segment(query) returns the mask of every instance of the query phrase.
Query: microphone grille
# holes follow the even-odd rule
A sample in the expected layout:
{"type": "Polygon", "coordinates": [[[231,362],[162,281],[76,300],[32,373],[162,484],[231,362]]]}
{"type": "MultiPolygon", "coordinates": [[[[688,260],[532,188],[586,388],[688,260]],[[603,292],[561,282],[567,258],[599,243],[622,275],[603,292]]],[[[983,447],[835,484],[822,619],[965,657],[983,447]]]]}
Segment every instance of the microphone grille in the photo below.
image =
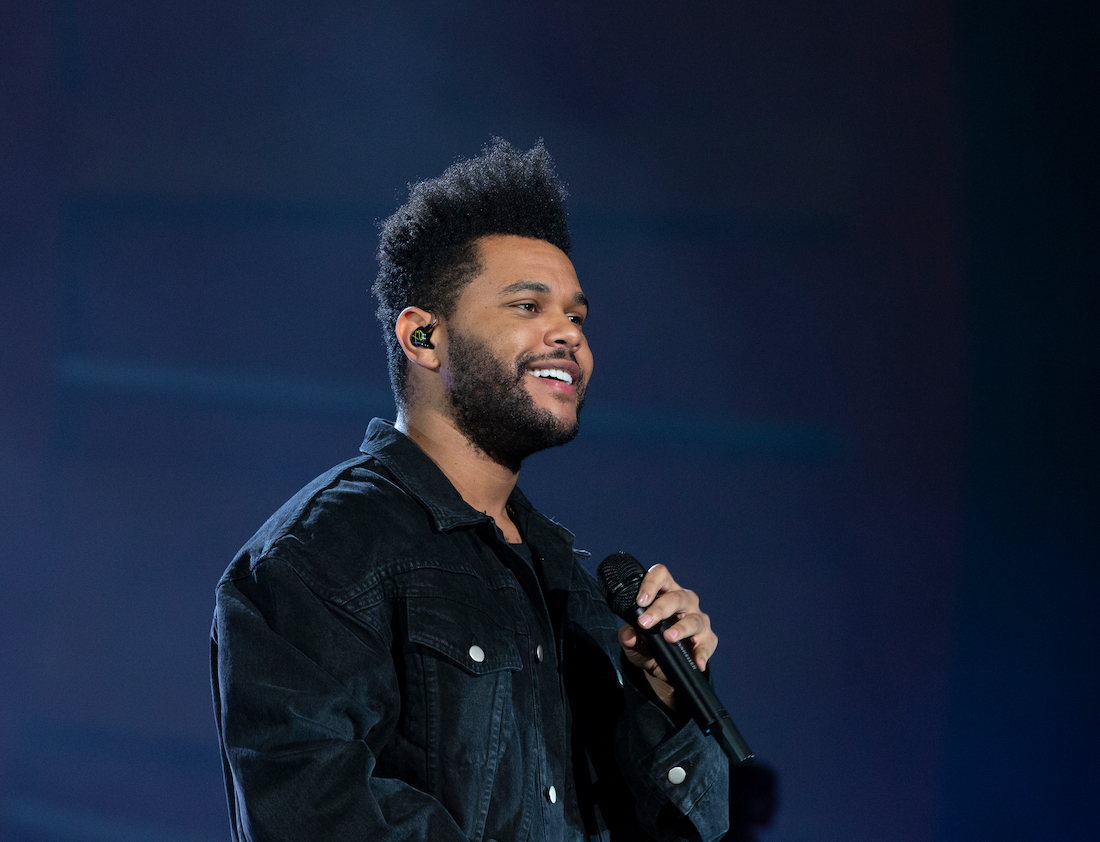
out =
{"type": "Polygon", "coordinates": [[[645,569],[631,554],[624,552],[617,552],[608,556],[597,567],[597,578],[599,585],[612,610],[621,617],[632,617],[640,584],[645,574],[645,569]]]}

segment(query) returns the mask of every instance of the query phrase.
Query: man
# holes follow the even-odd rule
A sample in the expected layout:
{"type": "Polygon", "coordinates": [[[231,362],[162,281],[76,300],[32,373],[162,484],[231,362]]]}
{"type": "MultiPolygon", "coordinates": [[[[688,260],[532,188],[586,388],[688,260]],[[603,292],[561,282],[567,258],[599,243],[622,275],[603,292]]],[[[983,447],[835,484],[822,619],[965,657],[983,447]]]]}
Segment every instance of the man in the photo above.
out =
{"type": "MultiPolygon", "coordinates": [[[[235,840],[449,840],[719,839],[728,825],[728,764],[722,752],[677,707],[676,695],[629,627],[620,628],[591,578],[575,560],[572,535],[537,512],[515,486],[524,457],[573,438],[594,362],[583,331],[589,307],[570,259],[562,189],[542,144],[523,154],[499,140],[481,155],[413,188],[408,203],[383,224],[377,294],[398,412],[395,424],[372,420],[359,456],[316,479],[279,510],[243,549],[219,583],[212,638],[214,696],[235,840]]],[[[637,601],[648,608],[643,626],[678,615],[665,637],[688,641],[701,669],[718,643],[696,598],[659,565],[643,579],[637,601]]]]}

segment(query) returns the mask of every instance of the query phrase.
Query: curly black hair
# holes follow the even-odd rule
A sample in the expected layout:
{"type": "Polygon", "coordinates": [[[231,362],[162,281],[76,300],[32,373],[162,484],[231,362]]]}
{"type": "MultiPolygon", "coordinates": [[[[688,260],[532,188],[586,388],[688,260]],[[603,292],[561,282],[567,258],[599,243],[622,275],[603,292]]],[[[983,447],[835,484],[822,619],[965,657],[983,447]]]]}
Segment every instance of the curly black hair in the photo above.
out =
{"type": "Polygon", "coordinates": [[[406,307],[417,306],[445,318],[451,315],[462,288],[481,271],[477,241],[484,236],[506,234],[545,240],[568,254],[571,246],[564,205],[567,192],[554,171],[552,160],[541,140],[529,151],[522,152],[496,137],[476,158],[457,161],[439,177],[412,184],[407,202],[381,224],[381,238],[378,252],[379,272],[372,289],[379,302],[377,313],[387,350],[391,383],[398,406],[404,408],[406,393],[406,359],[394,333],[397,317],[406,307]]]}

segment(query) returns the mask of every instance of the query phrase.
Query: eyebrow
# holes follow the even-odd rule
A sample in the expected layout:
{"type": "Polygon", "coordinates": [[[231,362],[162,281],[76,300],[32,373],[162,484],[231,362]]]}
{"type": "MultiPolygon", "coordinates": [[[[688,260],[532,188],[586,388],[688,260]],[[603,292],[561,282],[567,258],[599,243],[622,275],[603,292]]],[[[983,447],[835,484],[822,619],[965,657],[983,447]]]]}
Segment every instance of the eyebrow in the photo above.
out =
{"type": "MultiPolygon", "coordinates": [[[[522,280],[511,284],[501,290],[500,295],[505,296],[518,292],[527,291],[545,294],[549,294],[551,291],[549,286],[542,282],[530,280],[522,280]]],[[[578,291],[573,298],[574,303],[588,308],[589,304],[588,300],[582,292],[578,291]]]]}

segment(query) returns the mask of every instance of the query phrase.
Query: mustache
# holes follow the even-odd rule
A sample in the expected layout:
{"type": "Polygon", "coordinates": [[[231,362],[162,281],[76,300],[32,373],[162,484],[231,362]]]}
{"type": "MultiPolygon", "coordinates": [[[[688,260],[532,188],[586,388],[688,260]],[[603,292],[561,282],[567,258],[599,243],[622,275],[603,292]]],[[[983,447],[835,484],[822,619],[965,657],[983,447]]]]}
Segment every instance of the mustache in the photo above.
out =
{"type": "Polygon", "coordinates": [[[538,355],[534,354],[524,354],[517,362],[517,370],[522,371],[533,363],[545,361],[558,360],[569,360],[574,363],[579,365],[575,354],[562,349],[558,351],[538,355]]]}
{"type": "Polygon", "coordinates": [[[569,359],[576,362],[576,353],[568,352],[564,348],[559,350],[539,355],[527,353],[520,358],[528,362],[546,359],[569,359]]]}
{"type": "MultiPolygon", "coordinates": [[[[516,364],[515,382],[521,382],[528,368],[533,363],[549,362],[555,360],[568,360],[579,366],[575,353],[562,349],[545,354],[526,354],[520,357],[516,364]]],[[[585,375],[581,370],[574,384],[578,391],[582,390],[585,382],[585,375]]]]}

